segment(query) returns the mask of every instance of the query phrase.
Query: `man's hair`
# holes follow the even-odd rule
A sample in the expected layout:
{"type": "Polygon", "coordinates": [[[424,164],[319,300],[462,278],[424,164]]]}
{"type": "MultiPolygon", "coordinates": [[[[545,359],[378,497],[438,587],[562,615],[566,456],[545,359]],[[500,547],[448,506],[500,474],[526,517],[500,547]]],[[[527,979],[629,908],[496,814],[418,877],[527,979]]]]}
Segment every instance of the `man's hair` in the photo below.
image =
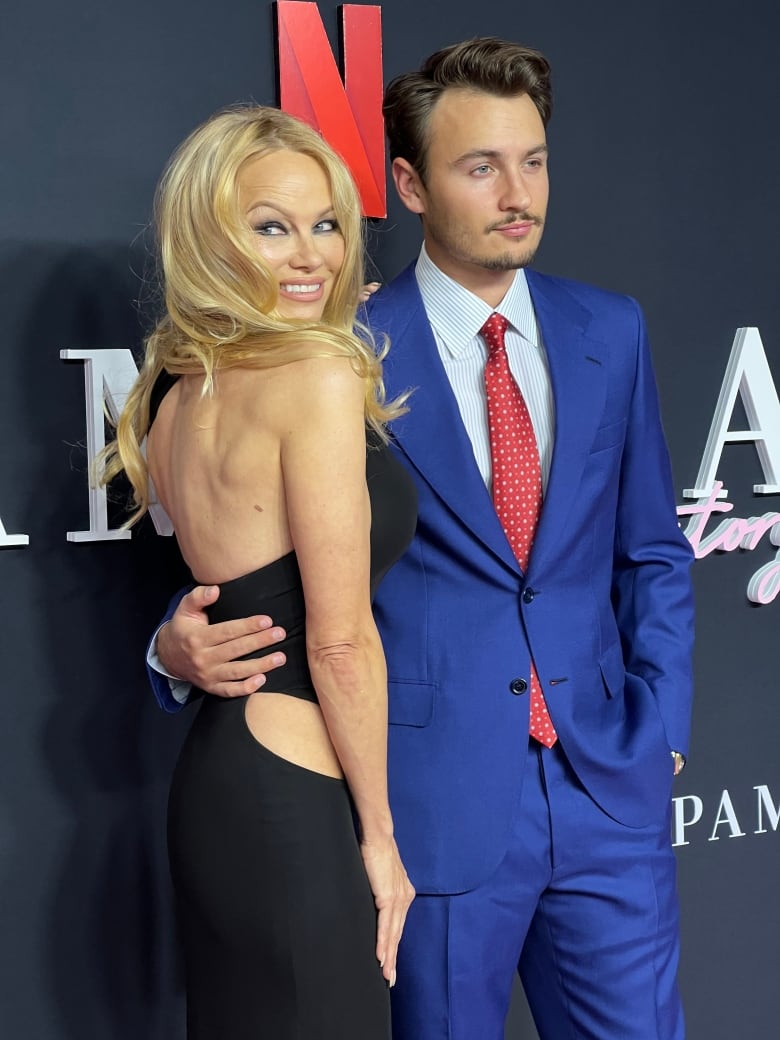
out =
{"type": "Polygon", "coordinates": [[[540,52],[518,44],[491,37],[480,37],[450,46],[435,53],[424,61],[419,71],[400,75],[389,84],[385,94],[383,108],[391,161],[398,157],[406,159],[424,181],[425,175],[431,113],[445,90],[457,88],[481,92],[500,97],[512,97],[527,94],[536,107],[545,127],[550,119],[552,104],[549,62],[540,52]]]}

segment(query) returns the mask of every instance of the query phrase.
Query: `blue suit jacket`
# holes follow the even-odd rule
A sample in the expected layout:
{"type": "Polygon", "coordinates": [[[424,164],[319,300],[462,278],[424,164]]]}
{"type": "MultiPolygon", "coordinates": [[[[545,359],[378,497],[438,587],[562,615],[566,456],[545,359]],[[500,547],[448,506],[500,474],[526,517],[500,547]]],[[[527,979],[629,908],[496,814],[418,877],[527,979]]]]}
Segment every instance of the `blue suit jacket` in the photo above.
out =
{"type": "Polygon", "coordinates": [[[670,748],[687,751],[691,702],[692,597],[689,575],[692,552],[679,527],[643,318],[634,300],[527,271],[529,286],[548,356],[556,413],[555,443],[548,487],[526,575],[518,566],[483,483],[410,268],[370,301],[369,324],[391,338],[384,378],[390,395],[415,386],[408,413],[392,426],[396,447],[416,478],[419,501],[418,530],[412,546],[381,584],[374,604],[389,669],[391,801],[401,853],[419,892],[451,892],[471,888],[490,875],[503,857],[517,804],[528,730],[529,696],[511,693],[512,679],[528,678],[532,654],[562,746],[582,783],[605,811],[631,827],[662,819],[669,802],[672,771],[670,748]]]}
{"type": "MultiPolygon", "coordinates": [[[[634,300],[527,271],[531,294],[547,352],[556,409],[555,443],[549,482],[527,574],[517,565],[480,474],[418,292],[413,265],[369,301],[368,322],[375,332],[389,335],[391,347],[384,369],[389,396],[414,386],[409,413],[393,424],[394,446],[415,477],[419,499],[418,532],[409,550],[384,579],[375,598],[375,611],[387,658],[389,678],[389,770],[391,801],[399,847],[413,882],[420,892],[449,893],[471,889],[489,876],[504,856],[517,807],[528,740],[529,697],[510,690],[514,678],[528,679],[532,654],[561,743],[582,784],[609,815],[634,828],[663,819],[671,795],[672,749],[687,751],[691,698],[692,599],[689,574],[692,552],[677,524],[673,491],[643,319],[634,300]]],[[[158,699],[171,709],[169,685],[156,679],[158,699]]]]}

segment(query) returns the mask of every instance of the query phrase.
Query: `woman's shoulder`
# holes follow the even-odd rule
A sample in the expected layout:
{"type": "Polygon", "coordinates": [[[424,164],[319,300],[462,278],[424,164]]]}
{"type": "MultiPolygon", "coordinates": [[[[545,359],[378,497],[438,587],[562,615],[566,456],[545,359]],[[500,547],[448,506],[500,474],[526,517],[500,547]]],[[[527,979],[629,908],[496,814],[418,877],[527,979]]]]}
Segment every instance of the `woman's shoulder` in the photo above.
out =
{"type": "Polygon", "coordinates": [[[166,400],[169,394],[179,379],[179,376],[170,373],[163,369],[158,375],[153,384],[150,393],[149,412],[149,426],[153,423],[164,400],[166,400]]]}
{"type": "Polygon", "coordinates": [[[246,417],[267,426],[289,429],[290,420],[294,418],[296,426],[325,421],[329,413],[335,414],[354,409],[362,414],[365,401],[365,385],[363,379],[357,374],[349,357],[323,354],[320,347],[320,353],[270,368],[237,368],[232,370],[229,379],[223,382],[225,393],[224,402],[233,406],[246,417]]]}
{"type": "Polygon", "coordinates": [[[348,356],[326,353],[319,347],[317,353],[295,359],[270,369],[261,369],[270,394],[288,395],[304,401],[308,398],[321,396],[325,393],[342,397],[364,395],[363,380],[357,373],[352,359],[348,356]]]}

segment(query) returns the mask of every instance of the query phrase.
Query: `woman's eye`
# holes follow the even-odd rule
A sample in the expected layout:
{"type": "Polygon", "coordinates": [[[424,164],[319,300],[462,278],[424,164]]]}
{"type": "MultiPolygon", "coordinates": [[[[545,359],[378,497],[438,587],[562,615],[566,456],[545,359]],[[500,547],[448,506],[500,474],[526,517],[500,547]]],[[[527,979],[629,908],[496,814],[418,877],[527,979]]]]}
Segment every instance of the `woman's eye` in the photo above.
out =
{"type": "Polygon", "coordinates": [[[334,217],[319,221],[314,227],[314,230],[319,233],[335,232],[339,230],[339,226],[337,221],[334,217]]]}
{"type": "Polygon", "coordinates": [[[281,235],[286,233],[286,229],[279,222],[273,221],[266,221],[254,226],[255,232],[262,235],[269,236],[281,235]]]}

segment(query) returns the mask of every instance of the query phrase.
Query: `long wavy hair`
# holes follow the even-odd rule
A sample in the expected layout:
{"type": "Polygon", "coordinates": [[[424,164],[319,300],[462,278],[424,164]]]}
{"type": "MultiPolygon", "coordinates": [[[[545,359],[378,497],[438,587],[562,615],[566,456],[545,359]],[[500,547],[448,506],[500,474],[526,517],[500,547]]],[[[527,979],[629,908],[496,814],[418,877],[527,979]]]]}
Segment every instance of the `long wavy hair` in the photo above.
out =
{"type": "Polygon", "coordinates": [[[115,438],[97,458],[98,481],[105,484],[124,469],[133,488],[134,511],[126,523],[132,525],[147,511],[150,499],[148,470],[142,446],[150,426],[150,401],[153,385],[163,371],[173,374],[203,374],[203,394],[213,393],[218,370],[236,367],[267,368],[314,356],[348,356],[366,386],[365,409],[366,421],[385,438],[384,424],[404,411],[403,398],[386,402],[380,364],[387,347],[378,352],[369,331],[355,321],[364,274],[363,232],[359,199],[353,180],[341,160],[313,129],[277,109],[260,106],[242,106],[219,112],[193,131],[176,150],[166,166],[155,195],[155,221],[165,313],[147,340],[144,363],[118,421],[115,438]],[[254,246],[252,230],[239,205],[237,178],[245,163],[282,149],[309,156],[319,164],[329,181],[335,215],[344,241],[345,255],[320,321],[283,318],[277,311],[279,283],[254,246]]]}

